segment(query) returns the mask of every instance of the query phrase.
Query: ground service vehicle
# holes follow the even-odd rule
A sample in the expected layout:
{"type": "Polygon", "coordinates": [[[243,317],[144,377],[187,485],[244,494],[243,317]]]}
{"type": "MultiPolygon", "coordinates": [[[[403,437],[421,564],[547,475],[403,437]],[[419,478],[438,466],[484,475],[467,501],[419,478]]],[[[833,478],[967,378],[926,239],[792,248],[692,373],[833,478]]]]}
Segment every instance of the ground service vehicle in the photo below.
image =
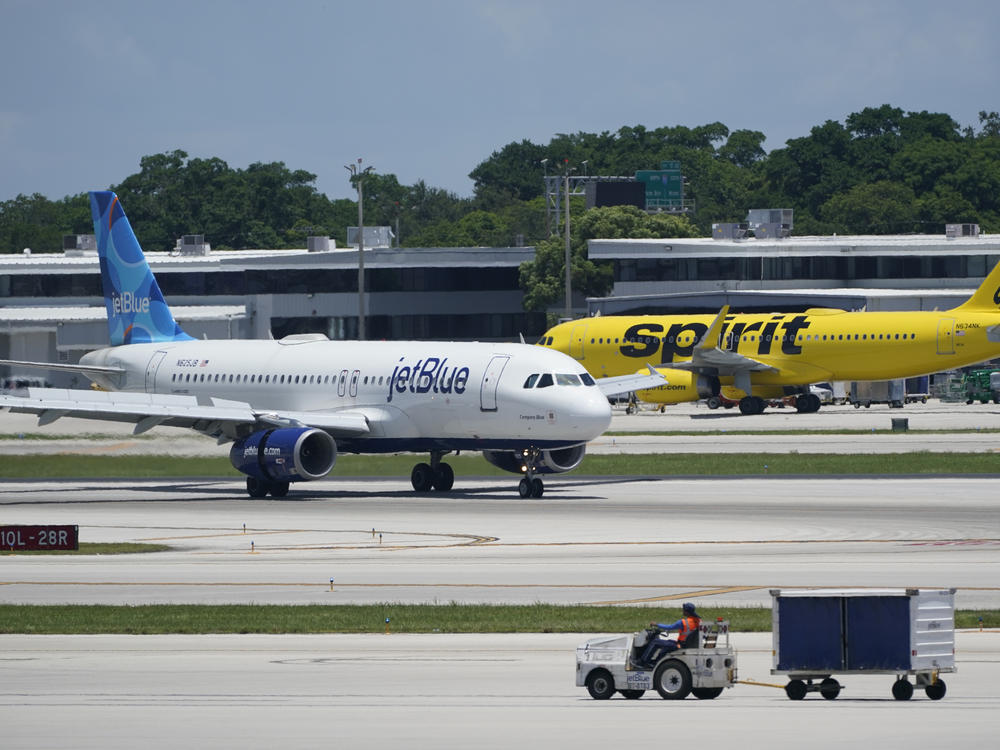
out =
{"type": "Polygon", "coordinates": [[[712,623],[702,622],[695,645],[664,654],[648,669],[637,664],[648,642],[660,632],[658,628],[651,628],[632,634],[591,639],[576,649],[576,686],[587,688],[592,698],[600,700],[608,699],[618,692],[628,699],[638,699],[648,690],[655,688],[663,699],[681,700],[691,694],[700,699],[714,699],[735,683],[737,671],[737,657],[729,642],[729,621],[722,620],[712,623]]]}

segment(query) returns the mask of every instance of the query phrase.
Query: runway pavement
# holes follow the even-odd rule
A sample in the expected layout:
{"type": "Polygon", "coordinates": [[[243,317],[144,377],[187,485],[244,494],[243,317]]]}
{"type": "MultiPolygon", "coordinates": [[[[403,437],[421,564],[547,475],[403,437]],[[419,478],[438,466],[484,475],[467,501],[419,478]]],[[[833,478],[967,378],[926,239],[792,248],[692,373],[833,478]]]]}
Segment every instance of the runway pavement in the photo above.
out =
{"type": "Polygon", "coordinates": [[[0,570],[0,601],[42,603],[256,602],[260,603],[481,602],[635,603],[673,607],[679,599],[695,598],[700,606],[769,604],[768,589],[806,586],[957,587],[959,607],[1000,607],[1000,517],[995,478],[731,479],[593,478],[565,475],[550,479],[542,500],[521,500],[511,479],[457,478],[453,493],[414,495],[406,479],[325,480],[298,487],[284,500],[249,500],[239,480],[28,481],[0,483],[0,511],[5,523],[79,524],[81,540],[159,542],[172,546],[169,552],[135,556],[6,557],[0,570]]]}
{"type": "MultiPolygon", "coordinates": [[[[525,635],[105,636],[0,636],[0,724],[3,748],[13,750],[44,748],[110,750],[196,748],[450,748],[681,746],[766,750],[795,744],[816,748],[869,747],[993,747],[996,740],[1000,633],[958,632],[955,674],[946,674],[947,695],[933,702],[919,689],[908,703],[890,698],[891,675],[839,676],[844,691],[832,702],[813,694],[799,702],[789,701],[781,689],[738,684],[715,700],[664,701],[651,692],[639,700],[594,701],[574,681],[574,648],[594,634],[525,635]]],[[[786,678],[770,675],[771,635],[735,633],[740,679],[783,684],[786,678]]]]}

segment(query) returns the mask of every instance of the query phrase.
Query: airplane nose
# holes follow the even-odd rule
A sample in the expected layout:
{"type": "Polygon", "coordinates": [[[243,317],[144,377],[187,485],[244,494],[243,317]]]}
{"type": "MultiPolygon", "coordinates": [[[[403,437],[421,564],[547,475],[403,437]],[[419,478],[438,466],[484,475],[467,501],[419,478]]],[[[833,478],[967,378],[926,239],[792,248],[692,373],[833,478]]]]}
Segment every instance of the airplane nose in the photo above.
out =
{"type": "Polygon", "coordinates": [[[612,414],[608,399],[597,389],[592,387],[592,393],[587,392],[586,397],[574,399],[572,411],[573,419],[578,426],[581,436],[588,440],[598,437],[610,427],[612,414]]]}

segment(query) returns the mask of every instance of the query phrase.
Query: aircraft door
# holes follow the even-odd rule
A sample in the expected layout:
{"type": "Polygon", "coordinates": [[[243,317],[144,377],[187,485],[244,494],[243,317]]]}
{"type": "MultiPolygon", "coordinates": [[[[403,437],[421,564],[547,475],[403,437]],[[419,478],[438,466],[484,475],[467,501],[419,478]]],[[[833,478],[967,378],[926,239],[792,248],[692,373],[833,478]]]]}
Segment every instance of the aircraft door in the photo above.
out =
{"type": "Polygon", "coordinates": [[[584,340],[587,325],[585,322],[576,325],[571,329],[570,344],[570,348],[569,355],[580,361],[584,359],[584,340]]]}
{"type": "Polygon", "coordinates": [[[944,355],[955,354],[954,339],[954,328],[955,320],[952,318],[943,318],[939,320],[937,330],[937,353],[944,355]]]}
{"type": "Polygon", "coordinates": [[[145,377],[145,392],[150,393],[155,392],[155,375],[167,352],[162,350],[154,352],[147,365],[145,377]]]}
{"type": "Polygon", "coordinates": [[[498,407],[497,402],[497,392],[500,376],[502,372],[509,360],[509,356],[505,355],[499,355],[492,358],[485,371],[481,386],[481,411],[496,411],[498,407]]]}
{"type": "Polygon", "coordinates": [[[346,394],[346,389],[348,370],[345,369],[341,371],[338,382],[338,396],[342,397],[346,394]]]}
{"type": "Polygon", "coordinates": [[[360,376],[360,370],[354,370],[351,375],[349,392],[351,397],[356,397],[358,390],[358,384],[360,376]]]}

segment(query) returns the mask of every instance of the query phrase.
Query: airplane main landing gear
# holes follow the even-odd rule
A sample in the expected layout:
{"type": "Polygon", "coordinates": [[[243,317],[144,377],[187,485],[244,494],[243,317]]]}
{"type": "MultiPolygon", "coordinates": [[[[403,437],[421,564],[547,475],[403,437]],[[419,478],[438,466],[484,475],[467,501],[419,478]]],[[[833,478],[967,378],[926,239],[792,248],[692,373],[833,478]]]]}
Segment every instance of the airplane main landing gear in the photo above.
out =
{"type": "Polygon", "coordinates": [[[441,461],[444,453],[440,452],[431,452],[430,463],[419,463],[415,465],[411,473],[411,484],[416,492],[426,492],[432,489],[442,492],[450,491],[454,483],[454,471],[450,465],[441,461]]]}

